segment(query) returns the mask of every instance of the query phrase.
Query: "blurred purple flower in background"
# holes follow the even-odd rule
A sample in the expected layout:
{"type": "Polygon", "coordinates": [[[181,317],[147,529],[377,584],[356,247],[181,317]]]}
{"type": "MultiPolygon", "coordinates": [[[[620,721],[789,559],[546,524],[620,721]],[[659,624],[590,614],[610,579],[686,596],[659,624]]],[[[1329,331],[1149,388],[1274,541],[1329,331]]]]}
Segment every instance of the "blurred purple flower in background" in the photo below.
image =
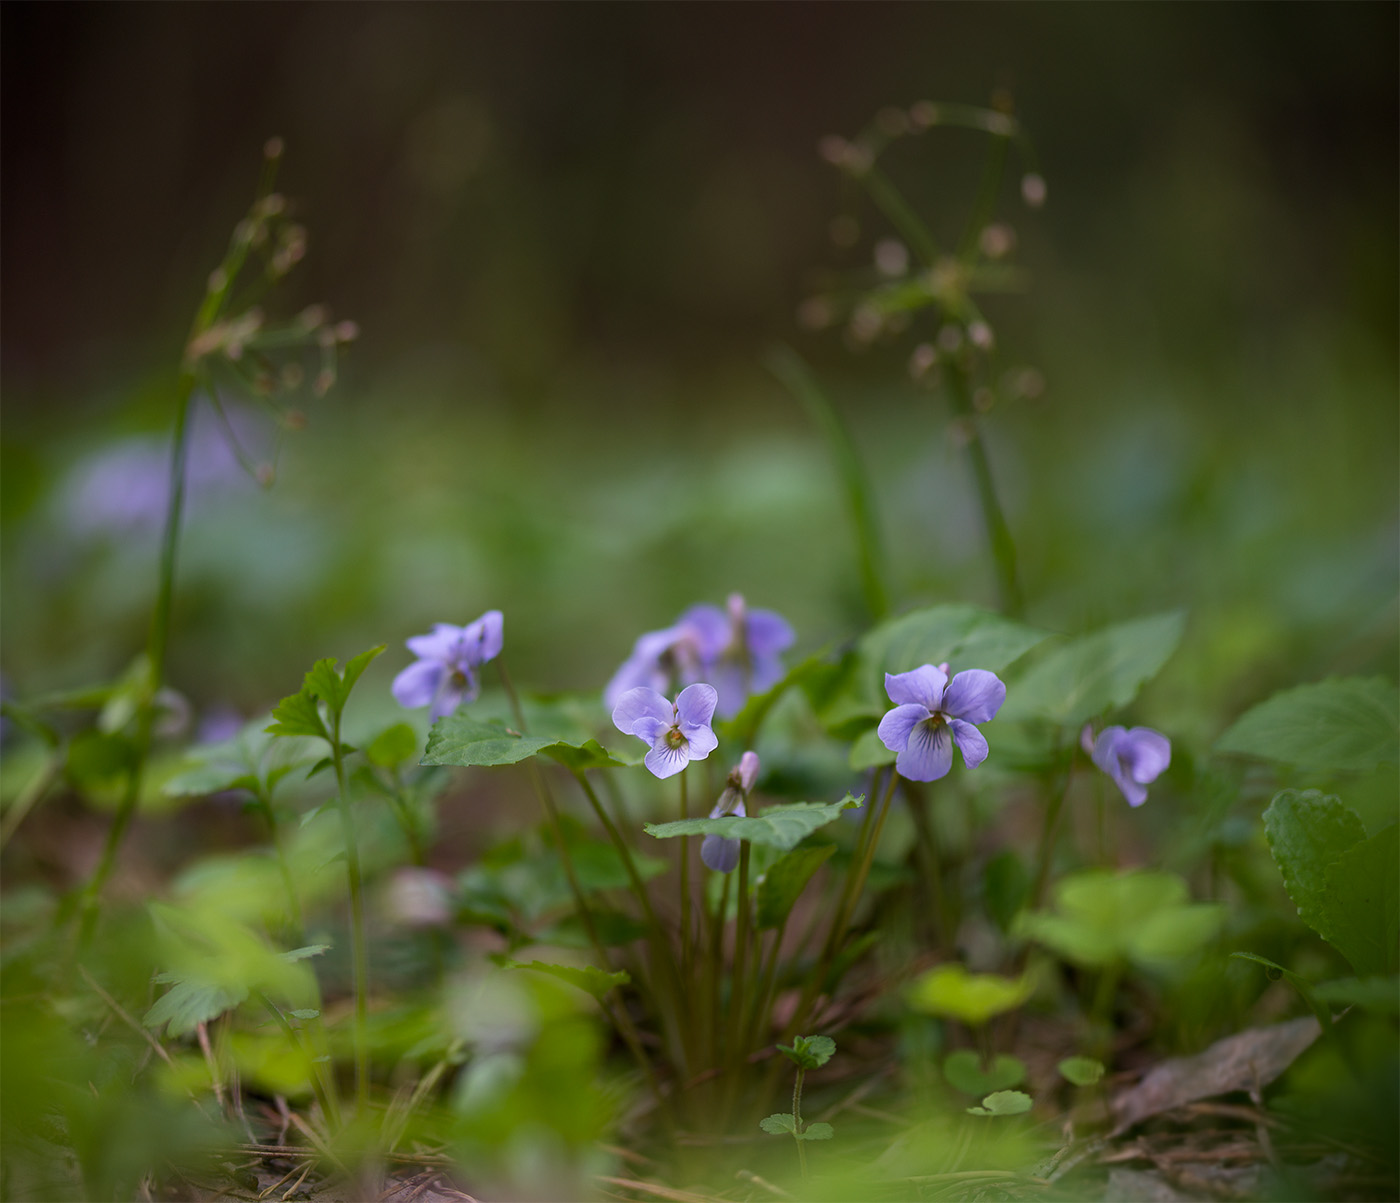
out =
{"type": "Polygon", "coordinates": [[[715,691],[709,684],[697,683],[683,689],[673,704],[654,690],[644,687],[633,688],[622,695],[613,711],[612,718],[619,731],[636,736],[651,746],[643,761],[655,776],[663,779],[682,771],[691,760],[705,759],[719,744],[710,725],[718,699],[715,691]]]}
{"type": "MultiPolygon", "coordinates": [[[[760,765],[758,756],[753,751],[746,751],[729,775],[727,783],[709,817],[714,818],[729,816],[746,817],[746,800],[756,781],[760,765]]],[[[711,834],[704,837],[701,850],[701,861],[712,870],[723,873],[731,872],[738,864],[741,840],[711,834]]]]}
{"type": "Polygon", "coordinates": [[[1111,726],[1103,730],[1095,740],[1090,726],[1086,725],[1081,732],[1081,745],[1091,757],[1095,765],[1114,780],[1131,807],[1137,807],[1145,801],[1147,794],[1146,786],[1170,765],[1171,747],[1167,737],[1152,728],[1111,726]]]}
{"type": "Polygon", "coordinates": [[[796,640],[789,623],[773,611],[748,609],[742,596],[736,593],[728,598],[727,611],[711,604],[700,604],[687,609],[672,627],[644,634],[637,640],[632,653],[605,688],[606,703],[614,707],[625,692],[639,686],[659,691],[703,680],[713,685],[718,695],[717,713],[726,719],[738,713],[750,695],[767,690],[784,676],[780,654],[796,640]]]}
{"type": "Polygon", "coordinates": [[[1005,699],[1006,687],[993,672],[973,669],[958,673],[949,684],[945,666],[924,665],[907,673],[885,675],[887,695],[897,705],[882,718],[877,735],[889,750],[897,752],[896,770],[908,780],[929,781],[940,779],[951,770],[954,742],[961,751],[967,768],[976,768],[988,755],[988,744],[974,724],[992,720],[1005,699]]]}
{"type": "Polygon", "coordinates": [[[480,690],[474,669],[498,656],[503,646],[503,614],[491,609],[467,626],[461,627],[443,623],[436,624],[430,634],[408,638],[406,645],[419,659],[398,674],[391,687],[393,695],[400,704],[409,708],[431,705],[428,718],[433,722],[451,713],[461,704],[473,701],[480,690]]]}
{"type": "MultiPolygon", "coordinates": [[[[166,437],[138,435],[116,441],[88,454],[71,468],[57,489],[56,503],[61,523],[80,537],[138,534],[160,530],[169,504],[170,444],[166,437]]],[[[230,444],[228,432],[210,405],[200,403],[191,414],[186,463],[186,503],[191,512],[214,499],[253,484],[250,472],[240,463],[239,454],[230,444]]],[[[271,424],[248,408],[223,403],[229,427],[243,452],[260,459],[271,442],[271,424]]]]}

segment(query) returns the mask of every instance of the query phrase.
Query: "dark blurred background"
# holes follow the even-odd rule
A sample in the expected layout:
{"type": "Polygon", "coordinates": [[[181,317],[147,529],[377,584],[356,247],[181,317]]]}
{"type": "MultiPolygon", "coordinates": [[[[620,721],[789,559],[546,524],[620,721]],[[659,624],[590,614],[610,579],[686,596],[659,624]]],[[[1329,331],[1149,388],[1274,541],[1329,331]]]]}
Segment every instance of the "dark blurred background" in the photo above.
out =
{"type": "MultiPolygon", "coordinates": [[[[850,536],[824,445],[761,361],[782,340],[809,358],[848,420],[876,482],[900,603],[996,599],[973,499],[939,401],[914,388],[904,368],[918,332],[862,353],[796,319],[821,269],[864,266],[884,228],[866,206],[856,247],[833,247],[828,228],[849,200],[815,147],[823,134],[855,135],[883,106],[1012,94],[1050,188],[1045,209],[1026,211],[1009,176],[1000,216],[1014,226],[1030,290],[989,300],[999,371],[1029,364],[1048,382],[1041,400],[993,409],[986,434],[1021,555],[1031,621],[1064,630],[1184,604],[1193,610],[1192,638],[1156,704],[1205,734],[1272,685],[1344,671],[1395,671],[1399,8],[1382,4],[24,4],[11,1],[3,20],[4,618],[0,670],[20,694],[116,672],[141,645],[153,586],[153,533],[75,533],[71,516],[84,474],[112,441],[167,431],[181,346],[205,280],[251,196],[265,139],[287,140],[280,185],[311,232],[308,259],[291,278],[285,312],[321,300],[362,327],[337,386],[283,450],[275,489],[234,491],[191,518],[181,572],[171,676],[202,705],[254,710],[290,689],[313,658],[389,641],[383,676],[402,666],[404,636],[500,606],[518,676],[541,687],[599,688],[639,633],[733,589],[791,616],[808,650],[862,621],[850,536]]],[[[946,241],[954,238],[975,192],[986,139],[949,129],[896,148],[889,170],[946,241]]]]}

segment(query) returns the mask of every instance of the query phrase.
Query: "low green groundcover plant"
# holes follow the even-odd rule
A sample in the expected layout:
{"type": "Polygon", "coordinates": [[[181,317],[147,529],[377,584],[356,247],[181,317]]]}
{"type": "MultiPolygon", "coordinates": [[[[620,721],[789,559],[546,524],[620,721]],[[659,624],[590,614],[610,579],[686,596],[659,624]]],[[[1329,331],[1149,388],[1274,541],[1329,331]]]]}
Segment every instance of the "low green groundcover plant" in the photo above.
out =
{"type": "Polygon", "coordinates": [[[814,372],[786,348],[770,362],[832,444],[858,548],[850,573],[870,617],[825,646],[735,592],[642,634],[611,680],[571,694],[546,677],[518,689],[504,663],[536,634],[513,620],[511,597],[482,598],[421,634],[379,633],[382,644],[288,672],[275,707],[220,737],[173,744],[169,657],[192,413],[239,383],[292,426],[286,387],[326,392],[353,327],[312,308],[278,325],[263,310],[303,244],[271,182],[282,148],[269,144],[264,180],[194,318],[177,388],[157,594],[145,650],[114,682],[8,702],[5,841],[17,841],[44,799],[64,795],[111,816],[85,884],[61,897],[16,887],[5,896],[2,1193],[16,1199],[385,1197],[399,1187],[547,1198],[1101,1198],[1109,1160],[1139,1134],[1140,1169],[1246,1145],[1252,1193],[1394,1197],[1397,1057],[1397,826],[1366,823],[1344,798],[1398,757],[1396,685],[1368,675],[1284,685],[1219,736],[1144,726],[1146,690],[1188,638],[1188,615],[1151,612],[1068,633],[1038,626],[982,434],[982,414],[1003,383],[978,297],[1012,283],[1005,229],[994,221],[1003,173],[1020,154],[1022,202],[1035,209],[1046,193],[1019,122],[1005,111],[926,103],[884,113],[860,138],[824,142],[822,151],[891,231],[880,275],[840,282],[812,310],[859,342],[921,331],[911,371],[945,399],[968,467],[1000,607],[893,594],[866,467],[814,372]],[[257,844],[189,860],[159,889],[114,889],[138,810],[191,797],[241,802],[258,824],[257,844]],[[881,167],[888,147],[952,125],[989,139],[988,173],[957,243],[943,247],[881,167]],[[1307,1017],[1309,1051],[1231,1068],[1200,1088],[1174,1058],[1293,1013],[1307,1017]],[[442,852],[442,800],[506,797],[524,781],[539,809],[455,864],[442,852]],[[1200,830],[1193,855],[1163,862],[1144,823],[1155,807],[1200,830]],[[1115,1127],[1122,1092],[1154,1064],[1164,1084],[1158,1109],[1115,1127]],[[378,656],[394,660],[396,715],[364,701],[378,656]]]}

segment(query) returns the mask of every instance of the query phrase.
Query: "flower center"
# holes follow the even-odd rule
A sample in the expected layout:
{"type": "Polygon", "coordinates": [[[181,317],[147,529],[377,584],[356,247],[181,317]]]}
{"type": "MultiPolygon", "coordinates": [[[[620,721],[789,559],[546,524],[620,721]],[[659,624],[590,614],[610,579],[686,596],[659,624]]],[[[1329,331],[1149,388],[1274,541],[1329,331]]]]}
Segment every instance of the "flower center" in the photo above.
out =
{"type": "Polygon", "coordinates": [[[682,733],[678,725],[672,727],[666,732],[665,739],[668,746],[673,749],[678,749],[685,746],[688,742],[686,738],[682,733]]]}

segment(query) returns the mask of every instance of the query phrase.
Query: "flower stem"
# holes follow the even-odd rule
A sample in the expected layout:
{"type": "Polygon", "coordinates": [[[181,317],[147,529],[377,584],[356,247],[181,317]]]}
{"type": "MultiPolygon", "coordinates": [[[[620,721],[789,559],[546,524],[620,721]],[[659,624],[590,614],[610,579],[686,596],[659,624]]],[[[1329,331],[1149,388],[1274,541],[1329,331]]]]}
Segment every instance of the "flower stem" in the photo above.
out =
{"type": "MultiPolygon", "coordinates": [[[[682,981],[688,983],[691,979],[692,962],[691,941],[691,916],[689,836],[681,836],[679,841],[680,849],[679,883],[680,895],[680,957],[682,981]]],[[[685,821],[689,816],[687,774],[683,771],[680,775],[680,818],[685,821]]],[[[688,1003],[688,992],[681,992],[688,1003]]]]}
{"type": "Polygon", "coordinates": [[[801,1175],[804,1179],[808,1177],[808,1173],[805,1151],[805,1142],[802,1138],[803,1126],[800,1109],[802,1088],[805,1072],[803,1066],[798,1066],[794,1083],[792,1109],[794,1124],[794,1135],[797,1145],[801,1175]]]}
{"type": "Polygon", "coordinates": [[[966,450],[973,473],[989,546],[996,569],[1002,608],[1009,616],[1019,618],[1024,610],[1024,600],[1018,580],[1016,551],[1009,527],[997,495],[985,446],[975,420],[968,371],[961,365],[954,365],[948,373],[949,391],[956,414],[966,424],[969,434],[966,450]]]}
{"type": "Polygon", "coordinates": [[[353,1037],[357,1110],[361,1116],[367,1114],[369,1098],[368,1034],[367,1005],[369,964],[364,919],[364,907],[361,873],[355,828],[346,781],[341,737],[341,716],[338,710],[332,709],[332,754],[337,783],[338,803],[346,854],[347,879],[351,906],[351,927],[353,978],[355,1001],[353,1037]]]}
{"type": "Polygon", "coordinates": [[[147,690],[137,715],[132,762],[117,812],[108,831],[99,863],[82,894],[79,945],[86,948],[95,930],[97,902],[114,867],[119,848],[138,807],[155,720],[155,697],[163,679],[169,632],[179,534],[183,512],[188,444],[188,421],[196,378],[187,368],[179,379],[169,473],[169,496],[162,539],[157,595],[147,639],[147,690]]]}
{"type": "Polygon", "coordinates": [[[1038,867],[1030,900],[1030,910],[1037,910],[1043,905],[1052,867],[1057,823],[1073,779],[1074,765],[1072,760],[1063,788],[1055,791],[1046,812],[1039,847],[1038,867]]]}
{"type": "MultiPolygon", "coordinates": [[[[668,1015],[674,1025],[677,999],[683,993],[677,974],[671,947],[664,935],[630,850],[581,769],[573,769],[573,774],[619,855],[632,890],[640,905],[646,922],[648,941],[659,977],[665,977],[672,1004],[660,1006],[664,1021],[668,1015]]],[[[597,953],[606,969],[608,963],[563,841],[563,835],[554,803],[541,781],[539,785],[541,798],[552,823],[576,903],[597,953]]],[[[650,1062],[642,1050],[630,1018],[624,1006],[619,1005],[617,1027],[637,1059],[658,1101],[663,1102],[663,1096],[651,1070],[650,1062]]],[[[689,1076],[684,1035],[677,1026],[672,1043],[678,1051],[683,1074],[689,1076]]],[[[653,992],[657,983],[652,981],[653,992]]]]}

